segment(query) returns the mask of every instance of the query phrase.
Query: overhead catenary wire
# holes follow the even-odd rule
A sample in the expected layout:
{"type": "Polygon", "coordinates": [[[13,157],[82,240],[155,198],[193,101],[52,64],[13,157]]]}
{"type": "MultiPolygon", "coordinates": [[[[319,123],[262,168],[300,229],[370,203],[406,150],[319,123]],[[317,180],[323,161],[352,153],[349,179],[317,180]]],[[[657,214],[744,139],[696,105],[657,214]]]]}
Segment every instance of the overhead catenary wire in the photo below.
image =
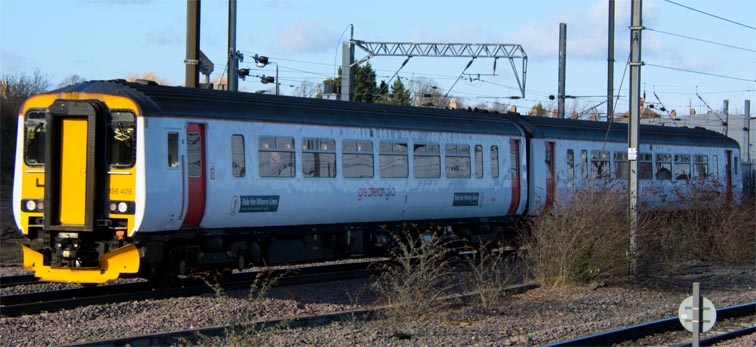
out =
{"type": "Polygon", "coordinates": [[[737,46],[706,40],[679,34],[672,33],[668,32],[647,27],[643,29],[654,32],[683,38],[697,41],[715,45],[736,49],[741,50],[752,52],[756,53],[756,50],[737,46]]]}
{"type": "Polygon", "coordinates": [[[665,1],[672,4],[703,14],[709,16],[728,22],[734,24],[748,28],[756,31],[756,27],[755,27],[741,23],[716,15],[700,10],[669,0],[663,0],[665,1]]]}
{"type": "Polygon", "coordinates": [[[743,78],[710,73],[692,70],[680,68],[661,65],[648,63],[643,64],[649,66],[667,69],[685,72],[704,75],[722,78],[741,81],[750,82],[756,82],[756,79],[752,80],[743,78]]]}

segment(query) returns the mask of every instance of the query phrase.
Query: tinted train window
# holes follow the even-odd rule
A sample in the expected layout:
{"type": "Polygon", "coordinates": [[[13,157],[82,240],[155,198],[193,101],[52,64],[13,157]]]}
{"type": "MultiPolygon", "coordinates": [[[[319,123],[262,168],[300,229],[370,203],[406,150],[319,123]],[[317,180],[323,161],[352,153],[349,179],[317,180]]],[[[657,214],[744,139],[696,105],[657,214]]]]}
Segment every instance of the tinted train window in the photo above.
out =
{"type": "Polygon", "coordinates": [[[441,174],[440,161],[440,145],[436,144],[414,144],[413,149],[413,164],[414,174],[416,178],[439,178],[441,174]]]}
{"type": "Polygon", "coordinates": [[[231,148],[232,173],[234,177],[245,177],[245,154],[244,139],[243,135],[232,135],[231,148]]]}
{"type": "Polygon", "coordinates": [[[372,142],[368,141],[344,140],[342,143],[342,176],[348,178],[369,178],[374,176],[374,161],[373,146],[372,142]]]}
{"type": "Polygon", "coordinates": [[[302,170],[305,177],[336,177],[336,163],[335,140],[331,139],[326,139],[304,138],[302,145],[302,170]]]}
{"type": "Polygon", "coordinates": [[[574,151],[572,149],[568,149],[567,152],[567,160],[566,158],[567,164],[567,178],[570,179],[574,179],[575,177],[574,151]]]}
{"type": "Polygon", "coordinates": [[[740,165],[737,156],[735,156],[733,162],[734,163],[733,166],[734,175],[738,176],[738,166],[740,165]]]}
{"type": "Polygon", "coordinates": [[[593,178],[611,178],[610,155],[608,151],[591,151],[591,172],[593,178]]]}
{"type": "Polygon", "coordinates": [[[136,157],[136,139],[135,116],[132,112],[124,111],[111,111],[111,120],[108,127],[109,137],[108,161],[112,167],[123,168],[130,167],[134,165],[136,157]]]}
{"type": "Polygon", "coordinates": [[[26,116],[25,125],[25,137],[24,158],[27,165],[32,166],[42,166],[45,161],[45,152],[46,124],[45,113],[37,111],[38,112],[28,112],[26,116]]]}
{"type": "Polygon", "coordinates": [[[478,178],[482,178],[483,176],[483,161],[482,146],[480,145],[476,145],[475,148],[475,177],[478,178]]]}
{"type": "Polygon", "coordinates": [[[581,150],[581,172],[583,179],[587,179],[588,177],[588,158],[587,151],[585,150],[581,150]]]}
{"type": "Polygon", "coordinates": [[[626,152],[614,152],[615,168],[615,179],[625,180],[629,180],[629,164],[627,154],[626,152]]]}
{"type": "Polygon", "coordinates": [[[202,169],[202,148],[201,137],[199,132],[187,132],[187,144],[186,148],[187,166],[188,177],[200,177],[202,169]]]}
{"type": "Polygon", "coordinates": [[[446,144],[445,149],[445,158],[446,162],[445,167],[446,178],[469,178],[471,174],[470,165],[470,149],[469,145],[446,144]]]}
{"type": "Polygon", "coordinates": [[[648,153],[640,153],[638,157],[639,163],[639,173],[638,178],[642,180],[649,180],[653,178],[653,167],[652,154],[648,153]]]}
{"type": "Polygon", "coordinates": [[[174,132],[170,132],[172,133],[168,133],[167,142],[167,161],[168,167],[172,168],[176,168],[179,166],[178,151],[179,153],[178,146],[178,133],[174,132]]]}
{"type": "Polygon", "coordinates": [[[490,154],[492,155],[490,156],[491,162],[491,170],[492,178],[498,178],[499,176],[499,159],[498,146],[491,146],[490,154]]]}
{"type": "Polygon", "coordinates": [[[258,151],[259,173],[261,177],[294,177],[295,173],[295,163],[294,142],[293,138],[285,137],[260,137],[258,151]]]}
{"type": "Polygon", "coordinates": [[[689,180],[691,171],[690,156],[689,154],[676,154],[674,157],[675,161],[674,170],[675,174],[674,175],[675,179],[680,180],[689,180]]]}
{"type": "Polygon", "coordinates": [[[708,174],[708,155],[694,155],[694,164],[693,169],[694,167],[693,178],[699,180],[703,180],[707,178],[708,174]]]}
{"type": "Polygon", "coordinates": [[[656,180],[671,180],[672,176],[671,163],[671,154],[656,154],[656,180]]]}
{"type": "Polygon", "coordinates": [[[380,176],[386,178],[404,178],[408,177],[408,163],[407,144],[405,143],[389,142],[380,142],[380,154],[379,158],[380,164],[380,176]]]}

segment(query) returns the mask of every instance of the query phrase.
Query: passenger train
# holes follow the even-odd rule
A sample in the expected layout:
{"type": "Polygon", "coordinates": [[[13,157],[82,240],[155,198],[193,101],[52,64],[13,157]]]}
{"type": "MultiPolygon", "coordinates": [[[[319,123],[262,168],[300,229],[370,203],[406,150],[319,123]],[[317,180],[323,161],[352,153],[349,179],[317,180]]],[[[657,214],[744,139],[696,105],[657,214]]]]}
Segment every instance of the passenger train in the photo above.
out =
{"type": "MultiPolygon", "coordinates": [[[[518,219],[539,214],[553,206],[555,200],[593,181],[611,181],[628,184],[627,125],[459,110],[393,106],[161,86],[147,80],[134,83],[118,80],[83,82],[29,98],[20,109],[12,207],[16,222],[28,241],[23,247],[24,265],[44,281],[103,283],[124,276],[158,277],[189,273],[203,268],[244,267],[251,263],[265,264],[311,261],[375,254],[392,241],[392,234],[409,221],[422,230],[439,230],[472,240],[495,241],[505,239],[518,219]]],[[[641,126],[638,154],[642,198],[648,207],[674,202],[672,191],[699,182],[715,182],[723,194],[730,196],[743,186],[737,171],[739,152],[737,142],[717,133],[701,129],[641,126]]]]}

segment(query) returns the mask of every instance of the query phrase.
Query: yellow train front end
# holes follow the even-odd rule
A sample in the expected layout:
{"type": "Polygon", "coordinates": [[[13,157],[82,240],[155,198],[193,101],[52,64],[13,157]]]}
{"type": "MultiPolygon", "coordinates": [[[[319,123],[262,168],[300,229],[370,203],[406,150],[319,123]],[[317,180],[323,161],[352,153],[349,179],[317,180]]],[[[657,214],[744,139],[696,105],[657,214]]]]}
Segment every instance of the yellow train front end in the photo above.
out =
{"type": "Polygon", "coordinates": [[[17,225],[28,239],[23,246],[24,267],[34,271],[35,276],[46,281],[82,283],[102,283],[119,278],[123,274],[138,273],[140,260],[139,252],[132,239],[135,228],[137,168],[137,128],[138,106],[128,97],[96,93],[63,91],[35,96],[27,100],[20,110],[18,130],[13,195],[13,209],[17,225]]]}

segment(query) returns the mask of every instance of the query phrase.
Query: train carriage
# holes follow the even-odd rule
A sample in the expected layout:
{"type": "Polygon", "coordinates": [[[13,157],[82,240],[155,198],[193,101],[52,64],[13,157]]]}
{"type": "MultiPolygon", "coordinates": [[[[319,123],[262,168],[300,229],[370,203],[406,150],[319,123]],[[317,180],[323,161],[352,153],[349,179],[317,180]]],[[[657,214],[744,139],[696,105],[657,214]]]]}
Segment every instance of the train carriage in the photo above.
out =
{"type": "Polygon", "coordinates": [[[157,86],[152,83],[128,83],[121,81],[97,81],[78,84],[30,98],[21,109],[14,193],[14,210],[18,226],[31,241],[24,249],[24,264],[43,280],[88,283],[100,283],[137,271],[148,277],[187,272],[203,267],[230,264],[241,267],[251,261],[288,262],[364,254],[389,242],[392,227],[411,221],[425,230],[434,227],[457,232],[483,241],[500,237],[509,218],[524,213],[528,188],[525,156],[525,134],[515,123],[499,115],[363,104],[157,86]]]}
{"type": "MultiPolygon", "coordinates": [[[[571,193],[581,189],[604,189],[627,192],[629,173],[628,148],[628,124],[539,117],[515,117],[514,121],[521,125],[528,135],[528,211],[529,215],[537,215],[550,208],[560,199],[567,199],[571,193]]],[[[721,134],[701,128],[671,127],[640,125],[640,145],[637,152],[639,165],[638,176],[641,208],[683,209],[692,207],[692,202],[687,200],[697,191],[719,193],[728,198],[734,198],[742,189],[742,178],[737,172],[739,149],[737,142],[721,134]]]]}

